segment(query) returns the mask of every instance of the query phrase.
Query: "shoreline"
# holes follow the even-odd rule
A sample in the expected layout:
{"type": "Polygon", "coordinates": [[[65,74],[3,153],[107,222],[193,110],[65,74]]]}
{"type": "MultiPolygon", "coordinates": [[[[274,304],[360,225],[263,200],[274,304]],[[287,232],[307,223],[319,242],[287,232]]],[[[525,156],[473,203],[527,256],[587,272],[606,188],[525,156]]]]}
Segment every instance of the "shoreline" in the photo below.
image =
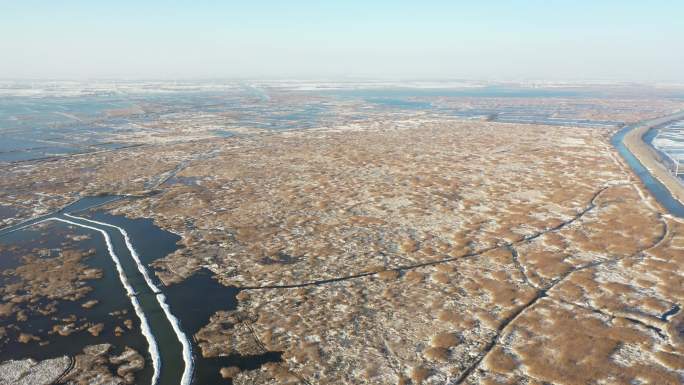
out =
{"type": "MultiPolygon", "coordinates": [[[[108,227],[117,229],[124,239],[125,244],[128,249],[130,254],[149,289],[154,293],[157,301],[182,347],[182,355],[185,366],[180,381],[180,385],[190,385],[193,379],[194,363],[190,341],[180,326],[180,322],[176,316],[172,314],[169,306],[166,301],[166,298],[158,286],[153,283],[136,250],[132,244],[128,233],[121,227],[111,224],[81,217],[75,216],[68,213],[63,214],[70,218],[108,227]]],[[[151,385],[156,385],[159,376],[156,372],[151,385]]],[[[85,226],[80,223],[79,226],[85,226]]]]}
{"type": "Polygon", "coordinates": [[[665,186],[674,199],[684,205],[684,184],[674,175],[669,171],[665,165],[661,162],[660,157],[654,148],[643,140],[643,136],[650,130],[673,121],[684,119],[684,110],[677,113],[645,122],[639,123],[625,134],[623,141],[624,145],[633,155],[651,174],[656,179],[665,186]]]}

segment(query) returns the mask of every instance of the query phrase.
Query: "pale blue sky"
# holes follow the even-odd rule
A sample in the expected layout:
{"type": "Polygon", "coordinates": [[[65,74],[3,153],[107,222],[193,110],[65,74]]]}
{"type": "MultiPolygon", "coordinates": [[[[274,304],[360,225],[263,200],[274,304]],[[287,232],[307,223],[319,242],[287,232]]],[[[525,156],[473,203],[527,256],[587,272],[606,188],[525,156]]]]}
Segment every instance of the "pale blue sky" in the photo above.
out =
{"type": "Polygon", "coordinates": [[[530,79],[569,80],[600,79],[634,81],[684,81],[684,1],[588,0],[428,1],[257,1],[62,1],[0,0],[0,78],[334,78],[357,77],[390,78],[453,78],[511,80],[530,79]]]}

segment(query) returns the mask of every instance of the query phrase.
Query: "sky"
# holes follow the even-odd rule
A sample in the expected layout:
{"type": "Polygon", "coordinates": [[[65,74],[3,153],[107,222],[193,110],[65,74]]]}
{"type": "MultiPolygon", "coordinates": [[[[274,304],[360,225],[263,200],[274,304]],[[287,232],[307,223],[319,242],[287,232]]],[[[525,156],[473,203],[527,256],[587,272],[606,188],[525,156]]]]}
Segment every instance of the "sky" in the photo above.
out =
{"type": "Polygon", "coordinates": [[[156,0],[74,1],[0,0],[0,78],[43,79],[245,79],[343,79],[362,78],[385,79],[554,80],[607,80],[645,82],[684,81],[684,1],[550,0],[387,1],[357,0],[335,1],[260,0],[190,1],[156,0]]]}

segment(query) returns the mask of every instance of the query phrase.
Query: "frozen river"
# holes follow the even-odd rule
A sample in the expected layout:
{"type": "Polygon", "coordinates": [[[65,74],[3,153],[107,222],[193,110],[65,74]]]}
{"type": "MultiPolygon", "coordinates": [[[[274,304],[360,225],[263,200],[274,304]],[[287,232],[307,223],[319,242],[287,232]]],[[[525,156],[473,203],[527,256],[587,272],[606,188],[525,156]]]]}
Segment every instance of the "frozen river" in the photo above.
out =
{"type": "Polygon", "coordinates": [[[648,133],[645,139],[653,145],[660,152],[668,166],[672,168],[673,172],[678,172],[678,177],[683,180],[684,172],[683,161],[684,163],[684,120],[680,120],[669,124],[661,128],[648,133]]]}

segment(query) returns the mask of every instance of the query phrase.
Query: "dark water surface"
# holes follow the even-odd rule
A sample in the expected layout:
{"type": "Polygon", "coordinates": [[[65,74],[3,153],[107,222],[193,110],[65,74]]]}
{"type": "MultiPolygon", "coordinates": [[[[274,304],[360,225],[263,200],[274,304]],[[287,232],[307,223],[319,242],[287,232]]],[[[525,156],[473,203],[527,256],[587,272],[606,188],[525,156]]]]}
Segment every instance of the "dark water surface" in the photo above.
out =
{"type": "MultiPolygon", "coordinates": [[[[182,239],[179,235],[163,230],[155,225],[152,219],[144,218],[131,219],[120,215],[112,215],[102,211],[92,211],[82,216],[84,217],[117,226],[123,228],[129,236],[132,244],[138,253],[142,262],[148,265],[156,260],[165,256],[177,250],[180,246],[176,243],[182,239]]],[[[152,273],[152,268],[148,266],[148,270],[152,273]]],[[[152,274],[151,278],[156,278],[152,274]]]]}
{"type": "Polygon", "coordinates": [[[102,206],[112,202],[127,198],[123,196],[111,195],[102,195],[100,196],[90,196],[79,199],[54,212],[36,217],[16,224],[0,228],[0,237],[15,231],[19,229],[41,221],[48,218],[61,215],[67,213],[78,213],[85,210],[102,206]]]}
{"type": "Polygon", "coordinates": [[[0,142],[0,161],[11,162],[28,160],[86,152],[126,145],[109,143],[109,135],[114,129],[111,125],[103,124],[108,111],[129,108],[134,106],[127,98],[120,95],[98,95],[64,96],[37,97],[33,96],[5,96],[0,99],[0,134],[3,138],[0,142]]]}
{"type": "MultiPolygon", "coordinates": [[[[77,301],[63,300],[57,301],[57,312],[49,315],[30,314],[27,321],[17,321],[13,319],[1,319],[0,324],[9,332],[7,342],[0,347],[0,360],[31,358],[40,360],[65,355],[75,355],[81,353],[84,347],[95,344],[108,343],[113,344],[112,354],[123,352],[125,346],[130,346],[145,356],[147,351],[147,344],[140,331],[140,324],[127,295],[119,280],[117,271],[99,232],[51,220],[46,226],[26,228],[0,237],[0,245],[18,247],[14,252],[0,251],[0,267],[4,271],[18,266],[21,262],[20,257],[37,248],[54,250],[56,254],[65,244],[67,234],[88,235],[88,239],[75,243],[81,250],[94,249],[95,253],[81,261],[87,266],[100,269],[103,274],[103,278],[86,281],[92,289],[83,299],[77,301]],[[86,329],[64,337],[57,334],[48,334],[53,324],[61,324],[52,318],[64,319],[72,315],[77,316],[77,326],[86,322],[104,323],[103,333],[93,337],[86,329]],[[12,324],[18,325],[21,331],[38,336],[49,344],[41,346],[36,342],[25,344],[17,342],[18,331],[13,328],[12,324]],[[92,299],[99,300],[98,304],[89,309],[82,308],[81,304],[92,299]],[[133,330],[128,330],[122,322],[129,318],[133,323],[133,330]],[[126,331],[120,336],[114,336],[114,330],[117,325],[126,331]],[[118,311],[125,311],[126,315],[114,316],[109,314],[118,311]]],[[[149,383],[152,375],[152,366],[148,356],[145,369],[137,374],[137,378],[141,381],[149,383]]],[[[45,305],[50,301],[43,299],[41,305],[45,305]]]]}
{"type": "Polygon", "coordinates": [[[18,211],[12,207],[8,206],[0,205],[0,220],[11,218],[12,218],[16,215],[18,211]]]}
{"type": "MultiPolygon", "coordinates": [[[[129,236],[132,244],[155,284],[161,289],[172,312],[180,321],[181,328],[192,343],[195,366],[193,381],[195,385],[231,383],[220,378],[219,368],[233,366],[243,369],[255,369],[267,362],[281,361],[281,352],[273,352],[252,356],[233,355],[206,359],[201,356],[199,347],[191,336],[208,323],[211,315],[220,310],[234,310],[237,305],[236,297],[240,288],[222,286],[208,270],[202,270],[179,284],[164,287],[153,273],[150,263],[177,250],[180,237],[156,227],[151,219],[132,219],[93,209],[123,197],[100,196],[84,198],[51,215],[104,230],[110,237],[114,250],[119,258],[129,283],[134,289],[159,347],[162,363],[159,385],[178,384],[184,367],[181,353],[182,348],[166,317],[137,267],[125,243],[124,237],[114,228],[63,215],[68,213],[124,228],[129,236]]],[[[44,359],[68,354],[73,355],[80,353],[85,346],[100,343],[112,343],[114,352],[121,352],[124,346],[130,346],[148,358],[145,369],[136,376],[136,383],[148,384],[152,377],[152,364],[146,340],[140,331],[140,322],[120,281],[114,264],[109,255],[101,232],[50,220],[50,226],[43,228],[32,226],[19,230],[0,234],[0,244],[5,246],[0,257],[0,270],[15,268],[21,264],[19,257],[21,249],[58,249],[63,246],[66,231],[88,235],[89,239],[80,243],[80,247],[96,249],[96,254],[86,259],[87,265],[101,269],[104,277],[87,282],[94,290],[82,301],[60,301],[57,315],[32,317],[21,326],[22,331],[39,335],[50,344],[41,347],[37,343],[19,344],[10,329],[10,343],[0,348],[0,360],[27,358],[44,359]],[[85,331],[63,337],[57,335],[47,336],[47,330],[54,322],[51,317],[64,318],[72,314],[94,323],[104,322],[104,332],[95,338],[85,331]],[[124,320],[108,316],[115,310],[127,310],[126,318],[134,321],[134,329],[119,337],[113,335],[114,327],[124,320]],[[84,309],[79,305],[89,299],[96,299],[101,302],[91,309],[84,309]],[[12,252],[6,250],[13,246],[20,248],[12,252]]],[[[4,320],[0,326],[11,324],[15,320],[4,320]]],[[[1,276],[0,284],[10,284],[1,276]]]]}
{"type": "MultiPolygon", "coordinates": [[[[220,378],[219,371],[222,367],[236,366],[245,369],[256,369],[266,362],[280,362],[280,352],[269,352],[263,355],[249,356],[232,355],[227,357],[203,358],[192,336],[209,322],[210,317],[219,310],[234,310],[237,305],[236,295],[240,292],[238,288],[224,286],[212,277],[212,273],[207,270],[202,270],[180,283],[162,288],[172,313],[180,320],[181,328],[192,341],[195,365],[193,383],[199,385],[210,384],[231,383],[220,378]]],[[[148,264],[175,251],[180,247],[176,244],[181,238],[177,235],[160,229],[149,219],[131,219],[121,216],[111,215],[101,211],[90,212],[87,216],[95,220],[115,225],[124,228],[128,234],[143,263],[148,264]]],[[[158,339],[160,351],[167,349],[175,350],[174,344],[175,336],[168,341],[158,339]]],[[[158,286],[162,287],[158,279],[154,275],[152,278],[158,286]]],[[[169,366],[169,358],[163,361],[169,366]]],[[[171,358],[171,363],[176,364],[175,360],[171,358]]],[[[157,329],[153,325],[153,333],[157,329]]]]}
{"type": "MultiPolygon", "coordinates": [[[[157,300],[156,295],[146,283],[127,247],[124,238],[117,229],[110,227],[95,224],[68,217],[72,221],[100,228],[109,234],[114,250],[120,260],[129,283],[133,287],[158,346],[161,360],[161,370],[158,384],[163,385],[178,384],[185,366],[182,355],[182,346],[175,333],[170,323],[157,300]]],[[[86,216],[98,221],[108,223],[123,228],[128,234],[134,247],[145,265],[177,249],[176,242],[179,237],[158,228],[148,219],[129,219],[122,216],[115,216],[94,210],[86,216]]],[[[146,266],[151,274],[150,267],[146,266]]],[[[153,279],[155,275],[149,274],[153,279]]]]}
{"type": "MultiPolygon", "coordinates": [[[[210,317],[219,310],[234,310],[237,306],[236,296],[240,290],[235,287],[224,286],[214,279],[210,271],[203,269],[180,283],[166,288],[167,297],[173,313],[180,319],[186,333],[194,334],[209,323],[210,317]]],[[[221,378],[219,372],[221,368],[234,366],[244,370],[253,370],[268,362],[281,362],[282,352],[268,352],[258,355],[244,356],[237,354],[222,357],[208,358],[203,358],[198,345],[194,344],[193,350],[196,362],[194,382],[195,385],[230,383],[230,381],[221,378]]]]}

